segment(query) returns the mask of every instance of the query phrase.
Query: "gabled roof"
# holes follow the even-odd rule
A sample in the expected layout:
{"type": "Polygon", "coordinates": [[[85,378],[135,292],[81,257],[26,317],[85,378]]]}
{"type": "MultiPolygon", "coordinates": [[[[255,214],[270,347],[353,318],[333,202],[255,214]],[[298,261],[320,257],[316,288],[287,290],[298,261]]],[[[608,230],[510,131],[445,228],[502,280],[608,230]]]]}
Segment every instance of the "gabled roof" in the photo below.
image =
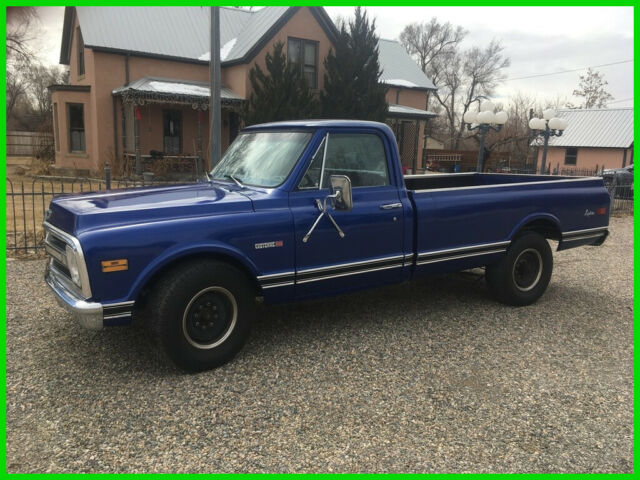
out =
{"type": "Polygon", "coordinates": [[[379,59],[383,72],[381,78],[382,82],[391,86],[416,89],[429,90],[435,90],[436,88],[432,81],[425,75],[417,64],[409,55],[404,48],[399,42],[392,40],[380,39],[378,44],[379,50],[379,59]]]}
{"type": "MultiPolygon", "coordinates": [[[[85,46],[97,50],[128,53],[171,59],[207,63],[209,56],[209,41],[210,7],[66,7],[60,61],[67,65],[70,60],[70,52],[74,14],[78,18],[85,46]]],[[[221,53],[225,54],[221,60],[223,65],[227,65],[249,61],[293,15],[301,7],[269,7],[254,11],[222,7],[220,13],[221,53]]],[[[334,40],[336,32],[333,24],[322,7],[309,7],[316,19],[330,39],[334,40]]]]}
{"type": "MultiPolygon", "coordinates": [[[[209,41],[210,7],[93,7],[66,7],[60,58],[60,64],[70,64],[72,29],[77,15],[86,47],[99,51],[126,53],[207,64],[210,56],[209,41]]],[[[254,11],[232,8],[220,7],[221,62],[224,66],[249,62],[295,13],[301,7],[267,7],[254,11]]],[[[380,39],[379,44],[379,59],[383,73],[380,81],[391,86],[424,90],[431,90],[436,88],[397,41],[380,39]]],[[[333,43],[338,32],[323,7],[309,7],[316,20],[333,43]]]]}
{"type": "Polygon", "coordinates": [[[568,125],[561,137],[550,137],[549,146],[560,147],[584,147],[617,148],[629,148],[633,142],[633,128],[634,124],[633,113],[633,108],[619,108],[615,109],[569,109],[557,111],[557,116],[568,120],[568,125]]]}

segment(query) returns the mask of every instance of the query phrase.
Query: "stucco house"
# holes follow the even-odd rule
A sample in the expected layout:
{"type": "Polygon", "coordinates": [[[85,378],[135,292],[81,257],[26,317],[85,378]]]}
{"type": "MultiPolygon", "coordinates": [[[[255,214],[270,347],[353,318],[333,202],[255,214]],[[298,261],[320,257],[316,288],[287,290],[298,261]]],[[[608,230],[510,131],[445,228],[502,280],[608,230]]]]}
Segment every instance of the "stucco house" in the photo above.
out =
{"type": "MultiPolygon", "coordinates": [[[[546,167],[552,170],[567,171],[576,170],[580,172],[600,170],[604,168],[620,168],[633,163],[633,128],[634,124],[633,113],[633,108],[614,108],[610,109],[574,109],[558,110],[557,116],[568,120],[568,126],[561,137],[550,137],[546,162],[546,167]]],[[[541,168],[542,148],[538,152],[538,168],[541,168]]]]}
{"type": "MultiPolygon", "coordinates": [[[[59,63],[70,66],[69,85],[51,85],[56,167],[101,171],[107,160],[130,168],[137,155],[147,167],[160,157],[174,159],[189,167],[200,157],[208,159],[209,46],[210,10],[204,7],[66,7],[59,63]]],[[[324,82],[324,61],[337,35],[336,27],[322,7],[267,7],[254,11],[232,8],[220,8],[222,128],[221,149],[225,151],[243,123],[240,114],[242,104],[251,92],[249,71],[256,64],[264,68],[265,54],[271,51],[275,42],[284,43],[288,58],[298,63],[313,90],[319,94],[324,82]]],[[[414,169],[423,149],[425,124],[434,115],[428,111],[429,94],[435,87],[397,41],[381,40],[379,44],[380,62],[384,73],[381,80],[388,85],[389,123],[396,132],[405,165],[414,169]]]]}

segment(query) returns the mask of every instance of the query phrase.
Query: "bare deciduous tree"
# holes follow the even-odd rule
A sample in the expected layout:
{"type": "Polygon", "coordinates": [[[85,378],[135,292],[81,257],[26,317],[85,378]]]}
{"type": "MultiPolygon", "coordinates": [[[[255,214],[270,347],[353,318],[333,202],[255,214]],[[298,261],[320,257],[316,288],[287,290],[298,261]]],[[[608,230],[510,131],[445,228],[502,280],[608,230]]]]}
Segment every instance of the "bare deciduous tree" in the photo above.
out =
{"type": "Polygon", "coordinates": [[[51,125],[52,111],[51,95],[48,87],[53,84],[68,83],[68,71],[56,65],[44,65],[36,61],[25,62],[15,62],[12,68],[7,68],[7,123],[16,128],[31,130],[50,129],[51,125]]]}
{"type": "Polygon", "coordinates": [[[34,30],[34,25],[38,19],[37,13],[35,7],[7,7],[6,53],[7,57],[7,63],[31,61],[36,56],[27,43],[37,36],[34,30]]]}
{"type": "Polygon", "coordinates": [[[49,85],[65,83],[68,73],[62,68],[56,65],[45,65],[38,63],[33,63],[27,71],[28,91],[35,113],[44,121],[49,118],[52,112],[52,108],[51,95],[48,89],[49,85]]]}
{"type": "Polygon", "coordinates": [[[437,56],[447,56],[453,54],[457,49],[459,44],[468,32],[460,26],[454,27],[448,22],[442,24],[438,22],[437,18],[433,17],[429,22],[415,23],[406,26],[400,35],[400,41],[410,55],[414,56],[417,60],[422,70],[426,73],[429,65],[437,56]]]}
{"type": "Polygon", "coordinates": [[[7,119],[13,115],[16,106],[25,95],[27,91],[27,85],[22,75],[19,72],[18,74],[13,70],[8,69],[6,78],[7,82],[6,87],[6,109],[7,119]]]}
{"type": "Polygon", "coordinates": [[[434,96],[443,108],[446,114],[449,131],[450,148],[455,149],[459,148],[464,131],[463,115],[469,110],[473,103],[492,95],[496,87],[505,78],[504,69],[509,66],[510,60],[502,54],[504,49],[499,41],[493,40],[486,48],[474,47],[460,53],[456,52],[448,55],[441,55],[432,60],[429,69],[431,77],[438,89],[434,96]]]}
{"type": "Polygon", "coordinates": [[[577,107],[570,104],[566,105],[571,108],[583,108],[587,109],[594,108],[606,108],[608,103],[615,98],[604,88],[609,84],[604,78],[604,74],[589,68],[585,75],[580,75],[579,88],[573,91],[573,95],[577,97],[583,97],[584,101],[577,107]]]}

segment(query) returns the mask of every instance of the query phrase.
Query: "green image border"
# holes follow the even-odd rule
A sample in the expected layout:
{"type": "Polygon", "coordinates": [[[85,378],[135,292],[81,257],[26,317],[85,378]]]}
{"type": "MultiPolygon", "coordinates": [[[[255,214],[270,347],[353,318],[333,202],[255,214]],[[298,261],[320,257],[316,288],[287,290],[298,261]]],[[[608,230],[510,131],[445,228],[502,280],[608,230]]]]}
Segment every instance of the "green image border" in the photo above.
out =
{"type": "MultiPolygon", "coordinates": [[[[524,7],[565,7],[569,6],[592,7],[633,7],[634,31],[634,51],[638,45],[635,35],[638,23],[638,9],[634,1],[615,1],[610,3],[603,1],[566,1],[557,2],[546,0],[534,2],[517,3],[513,0],[509,1],[493,0],[481,5],[467,1],[455,1],[426,3],[406,0],[397,4],[392,4],[388,1],[370,1],[362,6],[389,6],[393,7],[406,6],[441,7],[491,7],[495,6],[524,7]]],[[[35,478],[41,474],[7,474],[7,360],[7,330],[6,325],[7,309],[5,293],[5,302],[0,302],[5,320],[0,326],[0,336],[4,345],[4,355],[2,355],[2,369],[3,385],[2,394],[3,404],[0,421],[4,442],[0,459],[0,472],[13,478],[35,478]]],[[[491,477],[509,475],[510,478],[561,477],[568,480],[588,475],[591,478],[634,477],[636,474],[558,474],[554,473],[510,474],[481,474],[473,473],[472,476],[491,477]]],[[[162,1],[148,2],[115,0],[110,2],[90,1],[73,2],[73,6],[169,6],[176,4],[171,1],[162,1]]],[[[2,253],[5,263],[0,279],[6,292],[7,283],[6,218],[6,181],[4,182],[2,199],[5,218],[5,233],[2,237],[2,253]]],[[[635,434],[638,424],[635,399],[638,387],[634,380],[634,451],[633,455],[634,465],[638,464],[640,457],[637,446],[639,442],[635,434]]],[[[635,280],[640,253],[634,246],[634,269],[633,302],[635,311],[638,305],[637,298],[637,287],[635,280]]],[[[297,2],[267,1],[260,4],[272,6],[292,5],[301,6],[315,6],[319,2],[297,2]]],[[[636,342],[640,329],[634,318],[634,378],[638,377],[640,370],[636,353],[636,342]]],[[[40,2],[24,1],[18,6],[63,6],[58,2],[40,2]]],[[[6,114],[0,120],[5,136],[1,145],[3,155],[6,159],[7,146],[6,127],[6,114]]],[[[247,478],[252,478],[262,474],[201,474],[222,479],[238,475],[243,475],[247,478]]],[[[122,473],[117,476],[161,475],[166,478],[180,477],[192,474],[140,474],[122,473]]],[[[322,6],[354,6],[352,2],[325,0],[322,6]]],[[[331,474],[269,474],[274,475],[320,478],[331,474]]],[[[342,477],[356,477],[361,479],[380,474],[338,474],[342,477]]],[[[400,476],[404,478],[426,475],[427,474],[381,474],[391,478],[400,476]]],[[[634,144],[638,137],[637,117],[634,110],[634,144]]],[[[6,6],[2,10],[3,21],[2,26],[6,39],[6,6]]],[[[443,474],[432,474],[449,478],[460,477],[467,474],[443,474]]],[[[6,162],[0,162],[0,172],[6,178],[6,162]]],[[[105,474],[91,473],[88,478],[103,478],[105,474]]],[[[634,97],[633,106],[637,106],[635,95],[638,89],[637,82],[634,82],[634,97]]],[[[74,476],[78,474],[61,474],[54,473],[45,475],[54,475],[60,477],[74,476]]],[[[235,2],[234,5],[247,6],[252,4],[245,2],[235,2]]],[[[6,94],[2,98],[2,104],[6,113],[6,94]]],[[[634,61],[634,80],[637,75],[638,68],[634,61]]],[[[634,199],[634,210],[637,209],[638,200],[637,195],[634,199]]],[[[3,52],[3,60],[6,68],[6,48],[3,52]]],[[[2,84],[6,93],[6,75],[2,84]]],[[[634,232],[638,224],[634,216],[634,232]]],[[[222,5],[217,2],[207,5],[222,5]]],[[[194,4],[190,2],[179,6],[194,4]]],[[[569,18],[567,27],[571,28],[569,18]]],[[[536,29],[532,24],[531,29],[536,29]]]]}

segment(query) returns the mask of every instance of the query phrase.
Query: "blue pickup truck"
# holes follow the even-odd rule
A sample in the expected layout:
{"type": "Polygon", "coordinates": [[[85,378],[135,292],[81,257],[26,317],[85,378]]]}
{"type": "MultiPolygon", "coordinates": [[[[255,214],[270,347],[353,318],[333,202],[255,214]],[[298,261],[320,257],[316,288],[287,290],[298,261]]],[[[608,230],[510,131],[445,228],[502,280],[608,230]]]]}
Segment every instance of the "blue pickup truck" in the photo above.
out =
{"type": "Polygon", "coordinates": [[[45,278],[59,300],[85,327],[94,329],[131,323],[133,315],[144,319],[157,334],[171,359],[186,370],[201,370],[216,367],[230,360],[241,348],[250,331],[258,297],[269,303],[298,301],[402,282],[421,276],[485,267],[488,290],[499,301],[519,307],[533,303],[544,293],[551,278],[553,261],[548,239],[558,241],[558,250],[587,245],[601,245],[607,236],[610,198],[600,178],[498,174],[402,175],[396,141],[390,128],[384,124],[360,121],[303,121],[266,124],[244,129],[203,183],[102,192],[60,197],[52,201],[45,220],[47,254],[51,256],[45,278]]]}

